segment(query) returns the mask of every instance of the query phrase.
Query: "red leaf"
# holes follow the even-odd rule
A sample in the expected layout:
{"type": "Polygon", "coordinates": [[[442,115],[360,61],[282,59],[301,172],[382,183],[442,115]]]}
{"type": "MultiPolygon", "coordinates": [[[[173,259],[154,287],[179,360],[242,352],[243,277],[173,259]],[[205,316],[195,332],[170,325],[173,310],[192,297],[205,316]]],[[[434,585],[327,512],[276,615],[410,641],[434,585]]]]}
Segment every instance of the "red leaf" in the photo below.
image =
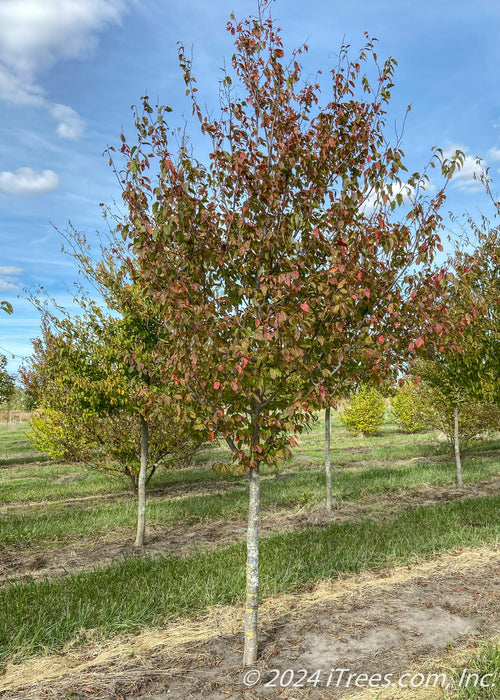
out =
{"type": "Polygon", "coordinates": [[[213,385],[214,389],[218,390],[221,387],[221,383],[219,381],[215,381],[213,385]]]}
{"type": "Polygon", "coordinates": [[[209,441],[212,442],[213,442],[214,438],[214,434],[215,433],[211,432],[209,434],[209,441]]]}
{"type": "Polygon", "coordinates": [[[310,310],[310,309],[309,305],[305,302],[301,304],[300,307],[304,312],[308,313],[310,310]]]}
{"type": "Polygon", "coordinates": [[[413,352],[415,348],[415,344],[412,342],[410,342],[408,347],[411,352],[413,352]]]}
{"type": "Polygon", "coordinates": [[[424,340],[421,338],[417,338],[416,343],[417,348],[419,348],[423,346],[424,344],[424,340]]]}

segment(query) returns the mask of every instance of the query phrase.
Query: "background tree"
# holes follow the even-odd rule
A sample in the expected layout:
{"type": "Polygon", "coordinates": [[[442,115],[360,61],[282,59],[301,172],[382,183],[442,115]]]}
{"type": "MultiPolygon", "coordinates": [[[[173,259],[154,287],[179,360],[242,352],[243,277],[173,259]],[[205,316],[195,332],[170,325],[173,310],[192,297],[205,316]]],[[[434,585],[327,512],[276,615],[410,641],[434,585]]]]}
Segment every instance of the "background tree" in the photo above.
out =
{"type": "MultiPolygon", "coordinates": [[[[7,373],[7,358],[2,354],[0,354],[0,405],[7,403],[14,393],[14,388],[15,386],[13,378],[7,373]]],[[[8,301],[0,301],[0,309],[4,311],[8,314],[13,314],[13,307],[8,301]]]]}
{"type": "Polygon", "coordinates": [[[3,405],[7,405],[10,400],[13,396],[15,392],[15,383],[13,378],[7,371],[7,358],[2,354],[0,354],[0,408],[3,405]]]}
{"type": "MultiPolygon", "coordinates": [[[[420,425],[440,430],[446,437],[455,451],[457,443],[460,451],[460,445],[469,445],[490,435],[500,428],[500,410],[496,404],[482,400],[462,391],[454,384],[450,384],[448,370],[443,368],[442,364],[427,360],[417,364],[417,370],[421,376],[425,377],[414,391],[414,399],[417,407],[416,418],[420,425]],[[458,415],[458,426],[455,424],[458,415]]],[[[457,478],[457,485],[464,485],[460,480],[461,472],[461,461],[457,478]]]]}
{"type": "Polygon", "coordinates": [[[461,436],[468,442],[476,435],[499,428],[498,412],[493,405],[499,407],[500,361],[500,241],[498,228],[474,226],[475,247],[458,247],[450,263],[455,275],[448,291],[449,312],[457,330],[457,343],[453,346],[439,346],[430,354],[429,359],[418,366],[416,372],[424,381],[428,403],[432,406],[430,421],[438,424],[448,437],[453,435],[458,487],[463,486],[460,446],[461,436]]]}
{"type": "Polygon", "coordinates": [[[179,422],[172,422],[168,410],[162,409],[156,404],[152,370],[145,378],[143,368],[147,365],[152,368],[153,362],[148,353],[148,335],[135,318],[128,316],[112,316],[89,297],[78,297],[86,312],[80,317],[58,316],[45,312],[42,324],[42,337],[35,342],[35,351],[29,366],[21,371],[27,392],[37,407],[32,421],[35,445],[53,456],[90,462],[109,474],[126,477],[138,497],[138,519],[136,545],[143,546],[145,532],[146,486],[158,466],[186,461],[201,444],[200,438],[179,422]]]}
{"type": "MultiPolygon", "coordinates": [[[[199,107],[190,63],[181,47],[179,55],[186,85],[203,134],[211,140],[210,165],[198,162],[185,141],[172,154],[165,106],[154,110],[144,97],[142,114],[136,114],[137,142],[132,145],[122,136],[123,170],[117,166],[128,216],[117,228],[130,247],[130,272],[166,330],[156,345],[163,381],[176,389],[165,399],[203,417],[212,437],[220,432],[230,446],[236,467],[249,473],[250,494],[247,539],[247,585],[244,664],[254,663],[257,651],[259,465],[277,462],[296,444],[296,435],[311,421],[315,405],[328,400],[336,384],[365,371],[380,372],[385,363],[395,364],[402,341],[409,347],[424,343],[424,334],[434,328],[428,312],[441,296],[445,277],[429,267],[439,239],[439,210],[445,198],[442,189],[428,202],[421,191],[422,179],[417,173],[407,179],[411,200],[400,223],[393,213],[403,203],[400,176],[404,171],[401,148],[387,144],[384,134],[385,105],[389,101],[395,62],[391,59],[379,67],[371,40],[353,62],[343,47],[338,65],[333,70],[327,105],[320,106],[320,85],[303,83],[298,59],[305,46],[293,52],[289,63],[285,63],[281,37],[268,12],[269,2],[261,0],[257,17],[238,23],[233,18],[227,27],[236,40],[232,74],[222,79],[222,114],[219,120],[205,117],[199,107]],[[399,321],[406,315],[418,318],[420,336],[399,321]],[[374,71],[373,87],[360,67],[370,63],[374,71]],[[373,199],[377,201],[376,214],[368,207],[373,199]]],[[[454,166],[445,166],[447,176],[454,166]]]]}

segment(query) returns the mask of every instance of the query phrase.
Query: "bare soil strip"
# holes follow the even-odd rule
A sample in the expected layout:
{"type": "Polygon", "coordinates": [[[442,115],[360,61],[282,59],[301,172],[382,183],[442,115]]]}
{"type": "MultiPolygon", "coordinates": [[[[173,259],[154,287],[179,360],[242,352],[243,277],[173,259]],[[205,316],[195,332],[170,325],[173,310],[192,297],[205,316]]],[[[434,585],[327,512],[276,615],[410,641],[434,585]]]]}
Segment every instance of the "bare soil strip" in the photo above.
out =
{"type": "MultiPolygon", "coordinates": [[[[59,546],[47,546],[42,544],[29,550],[16,548],[0,550],[0,585],[13,580],[60,576],[105,566],[129,556],[188,555],[194,552],[225,546],[244,539],[246,531],[246,521],[233,519],[189,526],[181,524],[169,527],[148,527],[146,545],[142,551],[133,546],[134,532],[117,530],[95,538],[90,545],[87,537],[83,545],[80,540],[59,546]]],[[[330,513],[321,505],[315,507],[271,512],[263,509],[260,530],[262,536],[307,527],[324,527],[333,522],[356,521],[365,518],[388,520],[400,512],[418,507],[491,495],[500,492],[500,477],[492,481],[471,484],[462,489],[446,486],[425,485],[416,490],[399,493],[384,493],[367,496],[361,501],[338,503],[335,511],[330,513]]]]}
{"type": "Polygon", "coordinates": [[[395,682],[404,673],[446,672],[461,648],[473,648],[477,642],[500,635],[499,591],[500,575],[500,549],[481,547],[444,555],[423,563],[345,577],[335,581],[324,582],[300,594],[276,596],[262,602],[260,657],[256,667],[261,679],[253,688],[246,688],[243,682],[244,672],[241,667],[243,606],[217,607],[197,619],[186,619],[136,635],[101,642],[88,630],[78,642],[85,642],[83,647],[68,646],[62,654],[34,659],[7,667],[0,681],[1,700],[59,698],[154,698],[220,700],[224,698],[275,698],[323,700],[351,697],[362,700],[379,696],[380,700],[401,700],[405,698],[442,698],[441,688],[401,689],[397,685],[376,690],[335,684],[339,673],[334,674],[330,687],[325,687],[332,669],[348,669],[351,674],[390,674],[395,682]],[[296,687],[279,687],[279,679],[299,681],[302,668],[310,675],[319,670],[317,687],[307,681],[296,687]],[[276,671],[289,673],[273,682],[276,671]]]}

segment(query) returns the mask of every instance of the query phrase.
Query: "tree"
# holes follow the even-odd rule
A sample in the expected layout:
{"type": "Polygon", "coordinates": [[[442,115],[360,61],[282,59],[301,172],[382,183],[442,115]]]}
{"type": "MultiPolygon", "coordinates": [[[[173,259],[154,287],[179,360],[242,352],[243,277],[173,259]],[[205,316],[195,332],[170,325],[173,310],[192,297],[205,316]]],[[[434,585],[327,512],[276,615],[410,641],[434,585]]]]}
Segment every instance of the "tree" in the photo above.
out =
{"type": "Polygon", "coordinates": [[[463,486],[460,444],[461,437],[469,442],[475,435],[498,427],[499,413],[492,404],[500,405],[500,233],[498,228],[481,229],[469,219],[475,238],[475,248],[458,247],[450,263],[455,275],[448,291],[448,303],[450,316],[457,330],[456,344],[437,346],[425,362],[417,366],[415,371],[427,387],[427,399],[434,410],[434,423],[439,425],[453,442],[457,472],[457,486],[463,486]],[[461,413],[463,408],[467,412],[461,428],[461,413]]]}
{"type": "Polygon", "coordinates": [[[7,371],[7,359],[4,355],[0,354],[0,405],[8,403],[15,391],[15,383],[13,378],[7,371]]]}
{"type": "MultiPolygon", "coordinates": [[[[7,403],[13,394],[15,389],[15,384],[13,378],[7,373],[7,358],[2,354],[0,354],[0,404],[7,403]]],[[[0,301],[0,309],[4,311],[8,314],[13,314],[13,307],[8,301],[0,301]]]]}
{"type": "MultiPolygon", "coordinates": [[[[278,463],[312,417],[315,405],[335,399],[334,387],[369,370],[376,374],[397,360],[400,345],[420,346],[435,326],[428,315],[446,284],[444,272],[430,269],[433,253],[439,245],[440,208],[445,198],[442,189],[428,202],[422,191],[422,178],[416,173],[405,181],[410,198],[402,222],[395,219],[396,209],[406,203],[400,178],[404,171],[401,147],[387,144],[384,134],[384,117],[396,62],[391,59],[379,66],[371,40],[353,62],[343,47],[338,65],[332,72],[331,99],[320,107],[320,85],[302,83],[299,48],[285,64],[281,37],[269,14],[269,2],[261,0],[256,17],[237,24],[233,16],[227,28],[235,38],[233,73],[222,78],[222,117],[218,120],[204,116],[196,98],[195,80],[183,48],[178,51],[186,85],[202,134],[211,140],[210,165],[196,161],[186,141],[172,154],[166,117],[171,108],[159,107],[155,111],[145,96],[142,113],[136,114],[137,143],[131,144],[122,136],[123,168],[114,166],[121,181],[127,213],[117,230],[130,247],[130,274],[166,329],[157,346],[163,381],[175,389],[165,400],[203,417],[212,438],[219,432],[230,446],[237,469],[248,471],[250,492],[247,538],[247,577],[244,664],[254,663],[257,654],[259,473],[261,464],[278,463]],[[360,66],[371,63],[376,73],[373,88],[360,66]],[[413,326],[401,320],[417,318],[421,332],[416,338],[413,326]]],[[[451,175],[454,165],[444,164],[445,176],[451,175]]]]}
{"type": "MultiPolygon", "coordinates": [[[[461,325],[463,330],[458,353],[469,366],[468,388],[477,396],[487,401],[493,401],[500,405],[500,226],[495,226],[484,216],[479,226],[470,216],[467,221],[471,232],[457,247],[452,263],[457,281],[454,289],[454,307],[462,314],[461,325]]],[[[498,215],[500,215],[500,202],[494,202],[498,215]]]]}
{"type": "Polygon", "coordinates": [[[134,335],[128,320],[106,315],[96,303],[79,298],[86,307],[86,315],[80,318],[58,317],[47,313],[43,316],[41,337],[34,342],[34,352],[29,365],[21,370],[21,376],[27,393],[36,407],[32,422],[35,445],[55,457],[89,462],[110,475],[125,477],[138,496],[138,517],[136,546],[143,546],[145,533],[146,487],[158,466],[172,464],[188,458],[201,443],[196,434],[177,421],[172,424],[168,410],[151,410],[154,400],[154,389],[149,378],[145,386],[141,371],[124,363],[130,351],[138,361],[152,363],[135,327],[134,335]]]}

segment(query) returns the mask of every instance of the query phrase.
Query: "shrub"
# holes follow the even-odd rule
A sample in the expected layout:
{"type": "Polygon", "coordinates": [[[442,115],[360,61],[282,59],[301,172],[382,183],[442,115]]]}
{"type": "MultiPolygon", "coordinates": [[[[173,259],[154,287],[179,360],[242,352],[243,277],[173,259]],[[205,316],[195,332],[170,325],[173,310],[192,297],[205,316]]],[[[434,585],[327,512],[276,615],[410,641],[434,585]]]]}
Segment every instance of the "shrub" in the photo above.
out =
{"type": "Polygon", "coordinates": [[[396,393],[391,400],[391,415],[396,424],[400,426],[405,432],[410,433],[420,432],[425,426],[425,421],[422,414],[421,403],[421,398],[417,386],[407,381],[396,393]]]}
{"type": "Polygon", "coordinates": [[[352,432],[368,436],[373,435],[384,422],[385,410],[385,403],[384,399],[374,387],[364,385],[358,388],[358,390],[350,396],[349,402],[345,408],[339,412],[339,420],[352,432]]]}

